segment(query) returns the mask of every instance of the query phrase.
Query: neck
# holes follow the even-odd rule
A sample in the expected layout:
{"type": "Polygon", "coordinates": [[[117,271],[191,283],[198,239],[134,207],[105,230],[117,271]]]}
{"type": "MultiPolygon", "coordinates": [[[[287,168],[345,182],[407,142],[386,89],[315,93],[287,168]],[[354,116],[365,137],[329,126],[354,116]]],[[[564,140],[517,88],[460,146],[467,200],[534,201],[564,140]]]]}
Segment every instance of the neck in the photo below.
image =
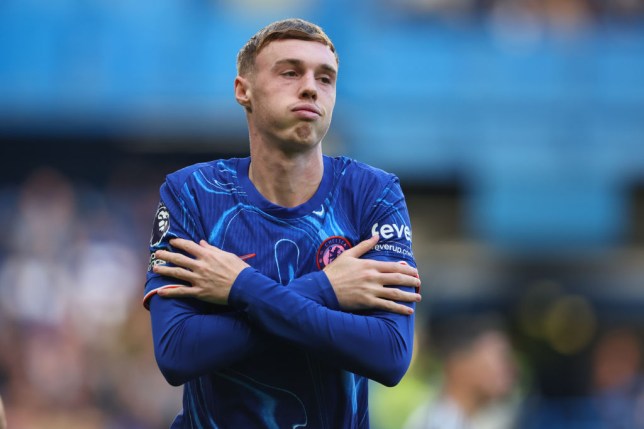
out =
{"type": "Polygon", "coordinates": [[[251,146],[251,163],[249,169],[249,178],[258,191],[269,201],[283,207],[294,207],[302,204],[309,200],[315,193],[322,179],[323,171],[323,159],[320,144],[309,150],[295,153],[286,153],[274,149],[266,150],[264,146],[255,147],[251,146]]]}

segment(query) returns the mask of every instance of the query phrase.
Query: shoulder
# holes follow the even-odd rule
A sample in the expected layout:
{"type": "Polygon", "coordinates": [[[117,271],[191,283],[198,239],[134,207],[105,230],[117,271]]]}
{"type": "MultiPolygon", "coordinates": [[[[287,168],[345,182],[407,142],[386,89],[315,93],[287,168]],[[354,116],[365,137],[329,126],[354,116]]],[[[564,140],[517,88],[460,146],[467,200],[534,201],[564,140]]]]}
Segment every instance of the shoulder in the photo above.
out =
{"type": "Polygon", "coordinates": [[[334,166],[334,171],[336,175],[340,180],[344,180],[349,183],[358,184],[372,188],[378,187],[383,188],[399,182],[398,178],[393,174],[378,168],[345,156],[331,158],[334,166]]]}
{"type": "Polygon", "coordinates": [[[239,158],[231,158],[229,159],[220,159],[189,165],[171,173],[166,176],[166,183],[175,188],[179,188],[191,181],[199,181],[200,178],[210,178],[218,180],[222,180],[230,179],[236,175],[239,158]]]}

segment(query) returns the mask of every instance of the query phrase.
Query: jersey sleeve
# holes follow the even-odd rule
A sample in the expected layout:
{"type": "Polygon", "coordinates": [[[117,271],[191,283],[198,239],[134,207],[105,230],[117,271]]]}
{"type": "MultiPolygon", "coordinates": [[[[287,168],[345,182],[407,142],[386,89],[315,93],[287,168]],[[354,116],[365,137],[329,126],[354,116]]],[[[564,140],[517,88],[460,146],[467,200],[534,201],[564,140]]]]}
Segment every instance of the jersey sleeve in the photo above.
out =
{"type": "Polygon", "coordinates": [[[270,333],[317,355],[326,363],[365,376],[388,386],[392,386],[398,383],[406,371],[410,362],[413,345],[413,329],[414,317],[389,313],[355,314],[332,310],[311,300],[301,296],[294,291],[277,283],[250,267],[242,271],[233,285],[229,298],[229,302],[248,316],[250,321],[270,333]]]}
{"type": "Polygon", "coordinates": [[[195,200],[185,181],[180,182],[170,175],[160,189],[160,201],[155,215],[149,248],[151,255],[146,281],[144,299],[144,306],[150,310],[155,355],[159,368],[170,384],[179,385],[197,376],[210,372],[234,362],[263,347],[263,334],[250,326],[246,317],[240,312],[222,307],[213,310],[213,305],[194,299],[164,299],[156,295],[161,288],[186,282],[154,273],[152,269],[154,265],[167,263],[154,257],[154,251],[161,249],[175,251],[169,243],[172,238],[181,238],[197,242],[204,237],[195,200]]]}
{"type": "Polygon", "coordinates": [[[149,247],[150,253],[150,260],[147,272],[143,303],[145,307],[149,307],[150,298],[157,293],[160,288],[175,284],[187,284],[181,281],[154,273],[152,269],[155,265],[166,264],[166,262],[155,257],[154,252],[161,249],[168,250],[173,250],[169,242],[172,238],[181,238],[197,242],[205,236],[200,224],[194,200],[186,184],[176,184],[170,175],[160,189],[160,201],[154,219],[149,247]]]}
{"type": "MultiPolygon", "coordinates": [[[[194,299],[171,299],[152,296],[150,300],[150,308],[155,354],[159,368],[169,383],[173,385],[180,385],[192,379],[224,368],[252,354],[259,354],[274,341],[272,335],[252,325],[244,312],[230,308],[216,313],[204,310],[202,302],[194,299]]],[[[304,300],[321,305],[339,306],[326,275],[322,272],[313,272],[293,281],[288,287],[279,285],[283,289],[287,289],[304,300]],[[302,291],[309,291],[305,296],[302,291]]]]}
{"type": "Polygon", "coordinates": [[[366,239],[378,233],[381,239],[373,249],[364,256],[373,259],[405,262],[410,265],[416,267],[412,249],[412,239],[411,224],[404,196],[397,177],[391,175],[387,184],[380,192],[366,192],[375,196],[368,206],[368,212],[361,224],[361,239],[366,239]]]}

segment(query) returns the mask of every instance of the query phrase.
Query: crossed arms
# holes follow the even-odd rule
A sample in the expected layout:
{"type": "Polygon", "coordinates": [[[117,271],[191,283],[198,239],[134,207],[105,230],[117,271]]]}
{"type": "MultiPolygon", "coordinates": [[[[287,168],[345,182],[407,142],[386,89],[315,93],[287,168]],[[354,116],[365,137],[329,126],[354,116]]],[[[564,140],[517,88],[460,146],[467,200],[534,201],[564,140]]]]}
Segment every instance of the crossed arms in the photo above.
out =
{"type": "Polygon", "coordinates": [[[172,246],[190,256],[164,250],[156,251],[155,256],[174,266],[158,265],[154,267],[154,273],[176,279],[189,286],[178,284],[160,288],[150,302],[155,353],[161,371],[171,384],[178,385],[198,376],[224,368],[261,349],[276,336],[308,351],[323,354],[325,362],[373,379],[386,385],[396,385],[405,373],[410,361],[413,343],[413,306],[421,297],[412,290],[420,286],[417,269],[395,262],[360,258],[378,242],[375,235],[343,253],[321,272],[311,273],[294,280],[286,287],[261,274],[235,255],[203,242],[197,243],[177,238],[171,241],[172,246]],[[230,305],[234,311],[222,313],[205,312],[206,303],[230,305]]]}

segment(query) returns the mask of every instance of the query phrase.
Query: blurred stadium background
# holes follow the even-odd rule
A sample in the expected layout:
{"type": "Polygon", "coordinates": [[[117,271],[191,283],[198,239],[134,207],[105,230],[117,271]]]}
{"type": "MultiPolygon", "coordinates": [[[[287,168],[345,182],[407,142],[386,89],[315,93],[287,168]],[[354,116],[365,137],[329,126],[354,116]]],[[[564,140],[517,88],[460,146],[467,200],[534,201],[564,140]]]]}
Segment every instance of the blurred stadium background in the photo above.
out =
{"type": "Polygon", "coordinates": [[[320,24],[335,42],[341,60],[336,117],[324,145],[328,154],[345,154],[400,175],[412,216],[416,258],[424,281],[424,299],[417,312],[417,352],[409,375],[393,390],[373,385],[371,415],[374,429],[397,429],[424,397],[435,395],[441,377],[428,330],[433,322],[458,314],[495,312],[506,319],[520,373],[515,395],[522,416],[520,428],[644,428],[644,386],[641,378],[644,323],[644,2],[640,0],[193,0],[150,1],[6,0],[0,3],[0,135],[1,143],[0,220],[4,231],[0,246],[0,393],[6,404],[10,429],[154,429],[167,427],[180,405],[180,390],[166,385],[154,364],[147,313],[140,304],[147,261],[147,245],[159,186],[165,174],[187,164],[224,156],[244,156],[248,153],[244,118],[232,95],[236,52],[257,29],[276,19],[297,15],[320,24]],[[617,425],[615,415],[630,418],[617,425]]]}

